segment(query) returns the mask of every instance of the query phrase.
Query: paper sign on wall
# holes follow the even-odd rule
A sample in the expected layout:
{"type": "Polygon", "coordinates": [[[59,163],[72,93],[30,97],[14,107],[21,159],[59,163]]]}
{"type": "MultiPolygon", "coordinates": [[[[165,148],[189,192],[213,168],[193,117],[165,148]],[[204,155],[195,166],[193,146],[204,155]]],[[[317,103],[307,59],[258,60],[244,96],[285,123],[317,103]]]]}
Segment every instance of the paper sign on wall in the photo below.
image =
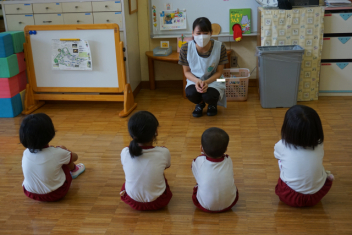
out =
{"type": "Polygon", "coordinates": [[[187,28],[186,17],[186,12],[184,11],[175,10],[171,11],[172,10],[168,11],[164,11],[160,12],[160,29],[163,30],[172,30],[185,29],[187,28]]]}
{"type": "Polygon", "coordinates": [[[92,60],[90,48],[89,44],[87,40],[74,40],[70,41],[68,40],[52,39],[52,70],[92,70],[92,60]]]}

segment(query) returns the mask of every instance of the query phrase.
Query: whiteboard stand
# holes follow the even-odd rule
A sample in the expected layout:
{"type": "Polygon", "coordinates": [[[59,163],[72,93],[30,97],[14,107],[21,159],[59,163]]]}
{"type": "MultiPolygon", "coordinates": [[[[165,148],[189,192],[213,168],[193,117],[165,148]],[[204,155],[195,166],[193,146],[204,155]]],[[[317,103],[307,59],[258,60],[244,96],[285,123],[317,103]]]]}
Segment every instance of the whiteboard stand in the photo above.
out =
{"type": "Polygon", "coordinates": [[[133,94],[130,84],[126,84],[126,79],[123,50],[123,42],[120,42],[119,28],[117,24],[89,24],[85,25],[40,25],[26,26],[24,30],[26,41],[24,44],[28,81],[23,114],[29,114],[44,105],[46,100],[87,101],[103,101],[124,102],[124,108],[119,114],[120,117],[126,117],[135,109],[137,105],[134,100],[133,94]],[[59,39],[61,38],[79,38],[88,40],[91,50],[93,71],[61,70],[52,70],[52,39],[59,39]],[[29,35],[29,31],[34,31],[37,33],[29,35]]]}

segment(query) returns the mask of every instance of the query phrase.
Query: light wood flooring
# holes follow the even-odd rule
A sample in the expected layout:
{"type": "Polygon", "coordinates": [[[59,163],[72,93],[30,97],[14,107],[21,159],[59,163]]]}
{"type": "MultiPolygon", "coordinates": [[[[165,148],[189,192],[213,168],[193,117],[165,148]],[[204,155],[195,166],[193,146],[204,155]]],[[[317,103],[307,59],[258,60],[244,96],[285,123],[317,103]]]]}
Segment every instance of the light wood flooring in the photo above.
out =
{"type": "Polygon", "coordinates": [[[136,99],[138,105],[137,110],[148,110],[158,118],[160,125],[157,145],[168,146],[172,156],[172,166],[164,172],[174,195],[167,208],[153,212],[144,212],[134,211],[120,200],[119,191],[125,179],[120,160],[120,151],[130,143],[127,127],[128,118],[119,118],[118,114],[122,107],[122,103],[90,102],[64,102],[47,104],[36,112],[46,112],[53,120],[57,133],[51,145],[64,145],[79,154],[79,161],[85,164],[86,172],[74,180],[68,194],[63,200],[53,203],[38,202],[25,197],[21,186],[23,179],[21,163],[23,147],[19,142],[18,133],[21,117],[10,119],[0,119],[0,234],[172,234],[352,234],[352,98],[344,97],[321,97],[319,101],[301,103],[315,108],[322,119],[325,136],[325,148],[324,167],[336,176],[331,190],[319,204],[311,208],[292,208],[280,202],[274,191],[279,174],[278,164],[273,155],[274,144],[280,139],[280,131],[286,109],[262,109],[257,95],[252,91],[247,102],[229,102],[227,109],[219,108],[219,114],[214,117],[204,116],[196,119],[191,116],[194,106],[187,100],[182,98],[180,89],[141,90],[136,99]],[[191,161],[199,155],[200,137],[203,131],[213,125],[222,128],[231,136],[227,154],[233,159],[235,179],[239,192],[239,201],[232,211],[219,214],[208,214],[196,209],[191,200],[192,187],[196,184],[191,169],[191,161]]]}

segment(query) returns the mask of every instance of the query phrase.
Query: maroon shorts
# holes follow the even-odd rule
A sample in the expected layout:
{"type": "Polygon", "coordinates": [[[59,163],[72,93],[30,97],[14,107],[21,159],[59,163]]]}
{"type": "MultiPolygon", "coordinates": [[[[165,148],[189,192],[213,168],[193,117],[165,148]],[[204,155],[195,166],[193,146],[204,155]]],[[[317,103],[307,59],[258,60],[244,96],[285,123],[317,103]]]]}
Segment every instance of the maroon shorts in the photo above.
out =
{"type": "Polygon", "coordinates": [[[279,178],[278,183],[275,189],[275,193],[279,196],[280,200],[290,206],[295,207],[304,207],[313,206],[317,204],[329,191],[332,185],[332,181],[326,179],[326,181],[322,188],[317,192],[314,194],[305,194],[299,193],[290,188],[288,185],[279,178]]]}
{"type": "MultiPolygon", "coordinates": [[[[138,202],[131,198],[127,193],[126,191],[122,197],[121,195],[121,200],[125,202],[127,204],[132,208],[136,210],[142,211],[151,210],[157,210],[167,206],[170,201],[172,197],[172,193],[166,179],[165,178],[166,188],[163,194],[161,195],[155,200],[151,202],[138,202]]],[[[121,191],[125,191],[125,183],[124,183],[121,189],[121,191]]]]}
{"type": "Polygon", "coordinates": [[[198,186],[195,186],[193,190],[193,192],[192,199],[195,206],[201,210],[205,212],[214,213],[218,213],[226,211],[231,209],[237,202],[239,198],[239,194],[237,189],[236,193],[236,197],[233,203],[228,207],[222,210],[216,211],[212,211],[207,209],[203,207],[202,206],[199,202],[197,198],[197,194],[198,186]]]}
{"type": "Polygon", "coordinates": [[[68,165],[62,165],[62,168],[65,174],[66,178],[66,179],[63,185],[54,191],[51,192],[46,194],[38,194],[32,193],[27,191],[23,185],[23,188],[24,192],[26,196],[35,200],[49,202],[57,201],[63,198],[67,193],[70,187],[72,181],[72,177],[70,173],[70,170],[68,165]]]}

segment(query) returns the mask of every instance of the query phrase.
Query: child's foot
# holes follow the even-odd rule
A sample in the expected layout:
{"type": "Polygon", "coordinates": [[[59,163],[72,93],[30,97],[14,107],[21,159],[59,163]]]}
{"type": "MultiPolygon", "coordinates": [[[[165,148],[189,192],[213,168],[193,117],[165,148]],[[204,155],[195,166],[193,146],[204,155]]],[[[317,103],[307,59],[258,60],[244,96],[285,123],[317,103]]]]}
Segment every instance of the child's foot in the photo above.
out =
{"type": "Polygon", "coordinates": [[[207,114],[209,116],[213,116],[217,115],[217,106],[215,105],[208,105],[207,114]]]}
{"type": "Polygon", "coordinates": [[[331,181],[335,180],[334,179],[334,175],[333,174],[332,175],[330,171],[326,171],[327,175],[327,179],[331,181]]]}
{"type": "Polygon", "coordinates": [[[192,114],[194,118],[195,117],[201,117],[203,112],[203,108],[205,107],[205,103],[204,102],[196,105],[194,110],[192,114]]]}
{"type": "Polygon", "coordinates": [[[76,164],[75,169],[71,171],[71,175],[73,179],[77,178],[79,175],[85,171],[85,167],[84,164],[80,163],[78,164],[76,164]]]}

